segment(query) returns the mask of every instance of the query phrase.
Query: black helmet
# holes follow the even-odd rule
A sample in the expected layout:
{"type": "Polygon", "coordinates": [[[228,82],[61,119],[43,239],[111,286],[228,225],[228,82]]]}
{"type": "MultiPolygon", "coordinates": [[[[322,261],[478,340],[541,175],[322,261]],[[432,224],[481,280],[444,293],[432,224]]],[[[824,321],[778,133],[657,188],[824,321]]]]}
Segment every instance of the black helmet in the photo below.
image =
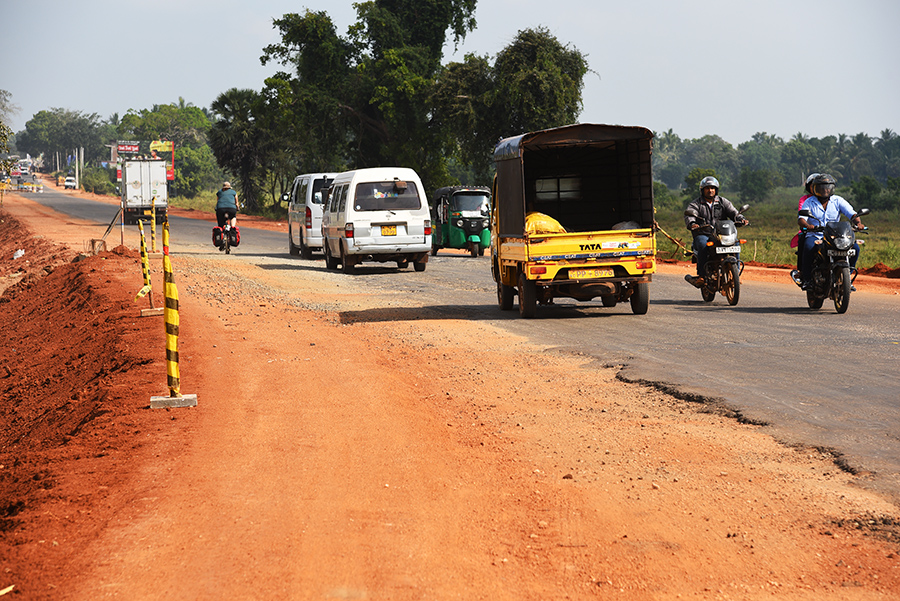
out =
{"type": "Polygon", "coordinates": [[[809,185],[812,192],[816,197],[828,199],[833,195],[836,183],[835,179],[830,174],[817,174],[812,180],[809,185]]]}

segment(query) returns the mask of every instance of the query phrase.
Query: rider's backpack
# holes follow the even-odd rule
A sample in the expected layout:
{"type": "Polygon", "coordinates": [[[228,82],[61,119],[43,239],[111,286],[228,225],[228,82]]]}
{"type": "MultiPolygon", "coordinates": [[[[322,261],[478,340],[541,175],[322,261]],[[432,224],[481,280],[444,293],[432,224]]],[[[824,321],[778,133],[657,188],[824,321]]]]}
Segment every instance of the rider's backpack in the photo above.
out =
{"type": "Polygon", "coordinates": [[[214,227],[212,231],[212,241],[214,246],[219,247],[222,245],[222,228],[218,227],[214,227]]]}

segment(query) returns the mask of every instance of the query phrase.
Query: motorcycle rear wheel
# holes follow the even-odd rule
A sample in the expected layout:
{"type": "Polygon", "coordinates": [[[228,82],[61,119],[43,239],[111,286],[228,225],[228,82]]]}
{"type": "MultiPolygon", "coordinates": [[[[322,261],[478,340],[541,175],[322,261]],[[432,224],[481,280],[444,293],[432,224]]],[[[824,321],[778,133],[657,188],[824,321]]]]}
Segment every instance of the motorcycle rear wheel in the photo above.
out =
{"type": "Polygon", "coordinates": [[[839,272],[833,293],[833,298],[835,309],[838,314],[842,314],[846,312],[849,307],[849,303],[851,290],[851,276],[849,267],[844,267],[839,272]]]}
{"type": "Polygon", "coordinates": [[[730,306],[734,306],[738,304],[740,293],[740,282],[739,278],[740,272],[738,265],[735,263],[728,264],[724,272],[724,282],[722,286],[723,293],[730,306]]]}

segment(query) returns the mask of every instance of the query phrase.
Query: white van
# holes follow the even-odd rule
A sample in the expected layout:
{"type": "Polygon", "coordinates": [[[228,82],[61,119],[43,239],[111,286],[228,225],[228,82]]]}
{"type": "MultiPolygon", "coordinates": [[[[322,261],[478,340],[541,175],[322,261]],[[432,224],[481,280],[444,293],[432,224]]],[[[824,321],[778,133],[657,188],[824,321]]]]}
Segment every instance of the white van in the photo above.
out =
{"type": "Polygon", "coordinates": [[[335,173],[313,173],[300,175],[294,179],[288,203],[289,247],[290,254],[294,256],[299,255],[306,259],[311,258],[312,250],[322,250],[321,227],[325,193],[335,176],[335,173]]]}
{"type": "Polygon", "coordinates": [[[325,206],[322,229],[326,264],[327,269],[336,269],[339,263],[345,272],[352,273],[362,261],[395,262],[402,270],[412,261],[416,271],[424,271],[431,248],[431,221],[425,192],[419,177],[411,168],[385,167],[354,170],[338,174],[332,183],[325,206]]]}

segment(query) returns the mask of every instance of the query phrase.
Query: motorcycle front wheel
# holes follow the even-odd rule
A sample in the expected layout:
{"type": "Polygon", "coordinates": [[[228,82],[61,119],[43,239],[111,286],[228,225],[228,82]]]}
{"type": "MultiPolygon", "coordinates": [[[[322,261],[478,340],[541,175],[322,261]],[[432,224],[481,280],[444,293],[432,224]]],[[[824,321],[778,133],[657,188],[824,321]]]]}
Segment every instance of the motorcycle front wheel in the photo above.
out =
{"type": "Polygon", "coordinates": [[[819,297],[811,290],[807,290],[807,299],[808,305],[810,309],[816,310],[821,308],[824,302],[824,298],[819,297]]]}
{"type": "Polygon", "coordinates": [[[722,286],[723,293],[729,305],[734,306],[738,304],[740,293],[740,282],[739,278],[740,272],[738,265],[734,262],[726,266],[724,273],[724,280],[722,286]]]}
{"type": "Polygon", "coordinates": [[[851,276],[849,267],[844,267],[838,273],[833,292],[833,299],[835,308],[838,314],[842,314],[846,312],[849,306],[850,295],[851,291],[851,276]]]}

